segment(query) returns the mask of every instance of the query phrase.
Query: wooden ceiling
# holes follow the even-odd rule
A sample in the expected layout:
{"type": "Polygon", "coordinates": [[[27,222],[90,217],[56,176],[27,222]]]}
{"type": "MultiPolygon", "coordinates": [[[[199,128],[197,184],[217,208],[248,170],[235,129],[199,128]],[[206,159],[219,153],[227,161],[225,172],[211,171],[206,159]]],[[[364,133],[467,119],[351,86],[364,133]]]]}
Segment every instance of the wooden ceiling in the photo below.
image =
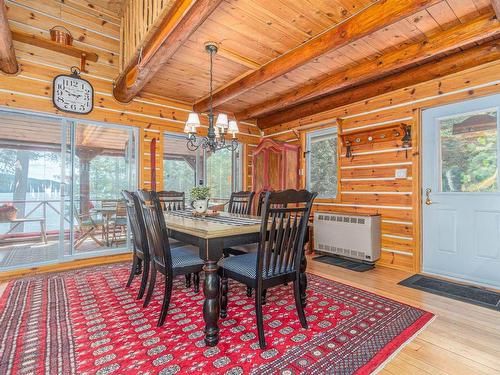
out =
{"type": "MultiPolygon", "coordinates": [[[[378,3],[373,0],[223,0],[215,10],[144,87],[142,92],[158,95],[195,104],[208,96],[208,77],[209,56],[204,51],[204,42],[215,41],[221,48],[214,61],[214,86],[216,92],[248,75],[313,38],[333,28],[378,3]]],[[[241,93],[220,105],[217,109],[238,114],[293,94],[300,88],[307,86],[311,88],[333,75],[398,52],[403,48],[429,39],[455,27],[467,24],[473,20],[493,14],[491,0],[445,0],[434,2],[428,7],[372,33],[324,54],[267,82],[241,93]]],[[[411,68],[412,64],[405,64],[405,69],[411,68]]],[[[372,78],[368,78],[363,83],[371,82],[372,78]]],[[[422,62],[416,61],[414,66],[422,62]]]]}

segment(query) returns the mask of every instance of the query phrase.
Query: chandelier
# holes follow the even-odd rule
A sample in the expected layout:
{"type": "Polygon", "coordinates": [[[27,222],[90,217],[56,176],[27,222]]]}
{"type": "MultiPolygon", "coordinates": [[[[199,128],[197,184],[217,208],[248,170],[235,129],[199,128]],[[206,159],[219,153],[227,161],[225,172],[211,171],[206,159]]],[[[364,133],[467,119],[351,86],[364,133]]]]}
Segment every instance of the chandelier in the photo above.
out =
{"type": "Polygon", "coordinates": [[[196,134],[197,128],[201,126],[199,115],[195,112],[190,112],[183,131],[187,134],[187,148],[191,151],[195,151],[201,147],[210,152],[214,152],[218,150],[227,149],[233,151],[237,150],[238,144],[236,135],[239,131],[236,120],[229,120],[227,114],[220,112],[214,125],[214,118],[212,102],[213,82],[213,56],[217,53],[218,49],[216,42],[206,42],[205,49],[210,55],[210,76],[209,95],[210,99],[208,119],[209,121],[207,136],[198,138],[196,134]],[[231,140],[225,140],[229,133],[233,134],[231,140]]]}

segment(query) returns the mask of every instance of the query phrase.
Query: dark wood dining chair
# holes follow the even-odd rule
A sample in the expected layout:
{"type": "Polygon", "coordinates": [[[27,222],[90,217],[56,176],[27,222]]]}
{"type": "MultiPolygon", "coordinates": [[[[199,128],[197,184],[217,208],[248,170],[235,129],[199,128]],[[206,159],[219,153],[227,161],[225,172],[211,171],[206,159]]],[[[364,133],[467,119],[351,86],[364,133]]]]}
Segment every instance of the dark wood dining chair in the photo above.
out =
{"type": "Polygon", "coordinates": [[[176,191],[161,191],[157,193],[158,197],[160,201],[163,211],[170,211],[185,210],[185,193],[176,191]]]}
{"type": "Polygon", "coordinates": [[[146,234],[146,230],[140,203],[137,194],[125,190],[121,192],[125,200],[127,214],[131,229],[133,250],[133,258],[131,271],[126,286],[130,287],[134,277],[142,272],[141,282],[137,299],[142,299],[147,285],[150,267],[150,254],[146,234]]]}
{"type": "Polygon", "coordinates": [[[239,192],[233,192],[230,197],[228,205],[228,212],[234,214],[239,214],[250,215],[254,196],[256,192],[250,191],[241,191],[239,192]]]}
{"type": "MultiPolygon", "coordinates": [[[[186,209],[185,204],[185,193],[176,191],[161,191],[157,193],[163,211],[177,211],[186,209]]],[[[169,239],[171,249],[178,247],[186,246],[186,244],[180,241],[170,238],[169,239]]],[[[188,289],[191,285],[191,274],[185,274],[185,284],[188,289]]]]}
{"type": "Polygon", "coordinates": [[[161,205],[156,192],[147,192],[143,190],[139,190],[139,196],[145,221],[148,240],[151,258],[151,274],[148,289],[145,300],[145,306],[149,305],[155,286],[157,273],[159,272],[165,276],[164,296],[160,316],[157,325],[162,326],[166,317],[169,305],[173,287],[173,279],[179,275],[194,274],[194,292],[199,293],[199,272],[202,270],[204,262],[198,257],[198,248],[188,245],[172,249],[170,248],[168,235],[161,205]]]}
{"type": "Polygon", "coordinates": [[[304,241],[313,202],[317,194],[302,190],[286,190],[281,192],[267,192],[264,199],[260,237],[260,241],[257,252],[225,258],[219,262],[219,273],[221,277],[221,306],[220,315],[222,319],[227,316],[228,294],[228,277],[256,290],[255,297],[255,303],[259,343],[261,349],[265,348],[266,344],[264,334],[262,307],[262,295],[263,291],[292,281],[296,308],[302,328],[308,328],[303,307],[299,282],[301,261],[304,254],[304,241]]]}
{"type": "MultiPolygon", "coordinates": [[[[228,212],[234,214],[240,214],[249,215],[251,214],[253,199],[256,192],[250,191],[242,191],[238,192],[233,192],[230,197],[228,204],[228,212]]],[[[224,257],[228,257],[230,255],[239,255],[247,253],[244,248],[227,248],[223,250],[224,257]]]]}

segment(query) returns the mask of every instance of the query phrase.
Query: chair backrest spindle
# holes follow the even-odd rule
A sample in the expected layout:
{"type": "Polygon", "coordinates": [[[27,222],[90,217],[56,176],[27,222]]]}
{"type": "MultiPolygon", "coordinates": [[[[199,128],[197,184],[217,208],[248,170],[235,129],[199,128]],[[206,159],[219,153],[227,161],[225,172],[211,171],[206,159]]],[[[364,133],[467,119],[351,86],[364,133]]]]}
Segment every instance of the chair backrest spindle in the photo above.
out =
{"type": "Polygon", "coordinates": [[[185,210],[185,192],[169,191],[161,191],[157,193],[157,195],[159,200],[161,204],[162,209],[165,211],[172,211],[185,210]]]}
{"type": "Polygon", "coordinates": [[[134,245],[134,249],[143,253],[148,261],[150,255],[144,220],[140,204],[139,199],[136,193],[130,192],[125,190],[121,192],[125,200],[124,202],[131,229],[132,234],[132,238],[134,245]]]}
{"type": "Polygon", "coordinates": [[[318,193],[311,193],[305,190],[288,190],[280,192],[269,192],[265,193],[262,213],[261,240],[258,253],[257,270],[258,278],[270,278],[294,271],[299,273],[300,263],[304,249],[304,241],[313,202],[318,193]]]}
{"type": "Polygon", "coordinates": [[[158,264],[164,266],[167,276],[172,275],[172,263],[170,247],[164,216],[160,201],[156,192],[152,191],[139,190],[138,193],[144,218],[150,251],[152,259],[158,264]]]}
{"type": "Polygon", "coordinates": [[[239,214],[250,215],[252,206],[253,198],[255,193],[250,191],[242,191],[240,192],[236,192],[232,193],[229,202],[228,208],[228,212],[234,214],[239,214]]]}

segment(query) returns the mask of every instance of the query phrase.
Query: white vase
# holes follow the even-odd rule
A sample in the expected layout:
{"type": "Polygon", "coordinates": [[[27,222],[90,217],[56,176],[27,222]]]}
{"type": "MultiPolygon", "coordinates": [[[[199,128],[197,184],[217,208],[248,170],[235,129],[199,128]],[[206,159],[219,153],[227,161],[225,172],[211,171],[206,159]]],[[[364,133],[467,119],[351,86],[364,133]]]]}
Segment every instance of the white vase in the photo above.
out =
{"type": "Polygon", "coordinates": [[[204,200],[197,200],[193,201],[192,206],[196,212],[201,214],[206,212],[208,208],[208,199],[204,200]]]}

